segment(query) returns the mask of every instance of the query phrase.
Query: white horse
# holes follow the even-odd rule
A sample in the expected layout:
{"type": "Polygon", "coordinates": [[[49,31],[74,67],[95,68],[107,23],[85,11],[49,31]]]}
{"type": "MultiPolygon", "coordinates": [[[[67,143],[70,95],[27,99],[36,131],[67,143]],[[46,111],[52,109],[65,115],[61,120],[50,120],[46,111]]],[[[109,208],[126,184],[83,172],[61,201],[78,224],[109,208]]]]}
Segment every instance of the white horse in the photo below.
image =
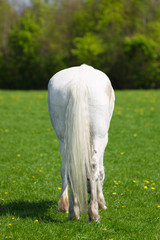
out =
{"type": "Polygon", "coordinates": [[[102,190],[105,176],[103,162],[103,157],[105,148],[108,142],[108,132],[111,118],[113,113],[115,97],[114,92],[109,79],[104,73],[90,66],[83,64],[83,65],[66,69],[55,74],[50,80],[48,86],[48,106],[51,122],[59,141],[60,152],[62,157],[61,178],[62,176],[62,189],[58,203],[58,211],[68,212],[69,207],[69,219],[75,218],[79,220],[80,212],[84,212],[87,208],[88,198],[87,189],[90,194],[90,202],[88,210],[89,220],[87,221],[99,221],[100,217],[99,218],[98,208],[105,209],[107,208],[102,190]],[[68,183],[70,188],[70,204],[68,198],[68,183]]]}

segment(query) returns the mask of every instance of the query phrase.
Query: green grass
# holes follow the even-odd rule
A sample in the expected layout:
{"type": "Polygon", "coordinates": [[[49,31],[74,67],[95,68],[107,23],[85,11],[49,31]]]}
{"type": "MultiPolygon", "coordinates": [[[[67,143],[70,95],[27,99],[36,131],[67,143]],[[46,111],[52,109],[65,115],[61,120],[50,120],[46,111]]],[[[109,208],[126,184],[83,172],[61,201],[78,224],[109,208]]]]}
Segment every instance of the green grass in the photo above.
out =
{"type": "Polygon", "coordinates": [[[16,240],[42,240],[65,239],[102,239],[127,240],[131,239],[136,240],[151,240],[160,239],[160,195],[160,91],[116,91],[116,105],[109,132],[109,143],[105,152],[104,161],[106,175],[104,189],[104,193],[108,209],[105,211],[100,211],[101,223],[95,223],[87,224],[87,215],[83,215],[79,221],[69,221],[66,214],[56,212],[57,203],[60,192],[61,182],[60,172],[61,160],[56,136],[51,126],[47,106],[47,91],[0,91],[0,208],[0,240],[10,238],[16,240]],[[147,185],[147,189],[143,188],[147,185]]]}

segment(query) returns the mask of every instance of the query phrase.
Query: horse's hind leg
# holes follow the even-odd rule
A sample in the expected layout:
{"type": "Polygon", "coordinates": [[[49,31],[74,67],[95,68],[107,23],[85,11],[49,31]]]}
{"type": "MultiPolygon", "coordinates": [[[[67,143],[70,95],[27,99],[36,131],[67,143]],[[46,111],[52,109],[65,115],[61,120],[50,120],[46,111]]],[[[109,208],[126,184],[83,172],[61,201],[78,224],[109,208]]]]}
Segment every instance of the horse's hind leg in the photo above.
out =
{"type": "Polygon", "coordinates": [[[108,137],[107,135],[103,138],[98,138],[94,137],[93,140],[93,154],[91,162],[91,174],[90,179],[91,191],[91,195],[89,208],[88,212],[89,216],[89,221],[93,220],[94,221],[99,221],[100,217],[99,218],[98,207],[99,207],[103,209],[106,209],[105,202],[102,190],[104,178],[103,158],[103,156],[104,150],[108,141],[108,137]]]}
{"type": "Polygon", "coordinates": [[[62,184],[62,188],[58,203],[58,208],[56,209],[60,212],[68,212],[69,205],[68,196],[68,185],[66,169],[65,162],[64,148],[64,144],[60,141],[60,150],[62,158],[63,164],[62,162],[61,172],[62,184]]]}
{"type": "Polygon", "coordinates": [[[78,219],[80,218],[79,211],[79,207],[77,199],[74,195],[72,189],[71,184],[70,187],[70,197],[69,212],[69,217],[68,217],[70,220],[74,218],[78,219]]]}
{"type": "Polygon", "coordinates": [[[108,142],[108,132],[102,141],[101,146],[101,155],[99,161],[99,175],[97,187],[97,192],[98,204],[100,209],[107,209],[103,193],[103,187],[105,176],[104,168],[103,163],[103,157],[105,148],[108,142]]]}
{"type": "Polygon", "coordinates": [[[99,215],[98,211],[98,207],[97,190],[98,177],[99,171],[99,166],[98,162],[97,153],[95,150],[94,153],[90,165],[91,163],[90,184],[91,190],[90,203],[88,211],[89,218],[88,221],[89,223],[91,220],[96,221],[98,222],[100,218],[99,215]]]}
{"type": "Polygon", "coordinates": [[[104,171],[103,162],[101,166],[100,164],[99,175],[97,187],[97,192],[98,204],[100,209],[107,209],[103,193],[103,187],[105,175],[104,171]]]}

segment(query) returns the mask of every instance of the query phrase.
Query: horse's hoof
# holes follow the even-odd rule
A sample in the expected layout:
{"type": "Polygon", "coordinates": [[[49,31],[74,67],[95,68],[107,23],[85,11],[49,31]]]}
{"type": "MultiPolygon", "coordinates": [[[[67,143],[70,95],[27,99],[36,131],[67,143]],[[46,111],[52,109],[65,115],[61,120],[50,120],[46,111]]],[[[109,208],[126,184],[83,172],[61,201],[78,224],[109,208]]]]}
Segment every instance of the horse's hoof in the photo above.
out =
{"type": "Polygon", "coordinates": [[[100,216],[98,215],[97,217],[93,218],[89,217],[87,221],[87,223],[91,223],[93,221],[98,223],[99,221],[100,223],[100,216]]]}
{"type": "Polygon", "coordinates": [[[105,204],[104,207],[101,209],[106,210],[107,208],[107,206],[105,204]]]}

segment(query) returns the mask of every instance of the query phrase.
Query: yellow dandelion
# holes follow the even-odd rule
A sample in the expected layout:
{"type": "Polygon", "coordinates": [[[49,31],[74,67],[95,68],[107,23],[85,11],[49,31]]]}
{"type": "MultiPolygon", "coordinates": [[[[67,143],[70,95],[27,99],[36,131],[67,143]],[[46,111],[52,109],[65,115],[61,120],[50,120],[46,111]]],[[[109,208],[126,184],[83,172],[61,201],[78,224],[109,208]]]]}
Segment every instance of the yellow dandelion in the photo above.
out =
{"type": "Polygon", "coordinates": [[[124,194],[125,193],[121,193],[122,197],[124,194]]]}
{"type": "Polygon", "coordinates": [[[116,181],[115,179],[114,183],[118,182],[116,181]]]}
{"type": "Polygon", "coordinates": [[[39,172],[42,172],[42,170],[39,170],[39,172]]]}
{"type": "Polygon", "coordinates": [[[7,129],[4,130],[7,134],[9,130],[7,129]]]}
{"type": "Polygon", "coordinates": [[[32,176],[32,178],[35,178],[35,176],[32,176]]]}
{"type": "Polygon", "coordinates": [[[58,186],[58,190],[61,190],[63,188],[59,187],[58,186]]]}
{"type": "Polygon", "coordinates": [[[155,183],[152,183],[152,185],[155,185],[155,183]]]}
{"type": "Polygon", "coordinates": [[[108,240],[115,240],[112,238],[110,239],[108,240]]]}
{"type": "Polygon", "coordinates": [[[111,194],[115,195],[118,193],[114,192],[111,194]]]}
{"type": "Polygon", "coordinates": [[[133,136],[136,137],[137,135],[138,134],[134,133],[133,136]]]}
{"type": "Polygon", "coordinates": [[[39,222],[36,218],[35,222],[39,222]]]}
{"type": "Polygon", "coordinates": [[[104,231],[105,231],[108,229],[106,228],[101,229],[104,231]]]}
{"type": "Polygon", "coordinates": [[[68,231],[69,231],[69,228],[65,229],[68,231]]]}
{"type": "Polygon", "coordinates": [[[153,190],[155,190],[155,187],[150,188],[153,190]]]}
{"type": "Polygon", "coordinates": [[[14,169],[15,169],[15,166],[11,167],[14,169]]]}
{"type": "Polygon", "coordinates": [[[137,181],[133,180],[133,184],[134,183],[137,181]]]}
{"type": "Polygon", "coordinates": [[[149,183],[149,181],[148,180],[144,180],[145,183],[149,183]]]}
{"type": "Polygon", "coordinates": [[[124,152],[121,152],[120,155],[124,155],[124,152]]]}
{"type": "Polygon", "coordinates": [[[5,192],[5,194],[8,194],[8,192],[5,192]]]}
{"type": "Polygon", "coordinates": [[[160,208],[160,205],[156,206],[159,208],[160,208]]]}
{"type": "Polygon", "coordinates": [[[13,220],[16,218],[12,217],[12,221],[13,220]]]}
{"type": "Polygon", "coordinates": [[[17,157],[20,157],[22,155],[18,154],[17,153],[17,157]]]}
{"type": "Polygon", "coordinates": [[[147,189],[148,187],[149,186],[144,186],[144,189],[147,189]]]}
{"type": "Polygon", "coordinates": [[[4,237],[7,239],[11,239],[13,237],[9,236],[4,237]]]}
{"type": "Polygon", "coordinates": [[[127,205],[123,205],[122,208],[125,208],[126,206],[127,205]]]}
{"type": "Polygon", "coordinates": [[[118,181],[119,184],[121,181],[118,181]]]}
{"type": "Polygon", "coordinates": [[[116,184],[114,187],[117,188],[116,184]]]}
{"type": "Polygon", "coordinates": [[[8,223],[9,227],[10,226],[14,225],[12,223],[8,223]]]}
{"type": "Polygon", "coordinates": [[[4,201],[3,197],[1,200],[4,201]]]}

